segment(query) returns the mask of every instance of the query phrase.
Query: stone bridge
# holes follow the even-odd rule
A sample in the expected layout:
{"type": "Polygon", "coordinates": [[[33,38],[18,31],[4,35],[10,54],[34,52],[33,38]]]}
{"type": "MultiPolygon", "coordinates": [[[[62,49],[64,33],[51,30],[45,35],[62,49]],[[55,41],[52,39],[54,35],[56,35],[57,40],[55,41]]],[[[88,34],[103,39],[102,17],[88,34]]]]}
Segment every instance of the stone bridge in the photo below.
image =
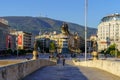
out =
{"type": "MultiPolygon", "coordinates": [[[[98,63],[99,65],[100,66],[99,62],[100,63],[105,66],[108,67],[111,67],[111,62],[110,64],[106,63],[106,65],[103,63],[105,62],[98,61],[97,64],[96,63],[96,61],[91,61],[89,62],[88,60],[88,63],[84,62],[75,62],[71,60],[66,60],[66,63],[64,67],[61,63],[60,63],[56,65],[56,62],[51,61],[47,60],[40,59],[36,60],[22,61],[16,61],[16,64],[12,63],[12,65],[9,65],[9,64],[6,66],[1,66],[0,71],[0,80],[120,80],[120,79],[119,75],[117,75],[118,73],[114,74],[112,73],[111,75],[110,69],[114,70],[112,68],[108,68],[108,71],[104,70],[104,69],[102,70],[98,67],[100,69],[97,69],[96,65],[98,66],[98,63]]],[[[117,66],[116,65],[118,63],[114,64],[112,61],[112,65],[115,65],[114,67],[115,68],[119,71],[119,67],[117,66]]],[[[10,61],[9,62],[10,64],[10,61]]]]}
{"type": "Polygon", "coordinates": [[[68,60],[67,59],[66,64],[64,67],[61,63],[54,66],[50,66],[40,69],[33,73],[25,77],[23,80],[120,80],[120,77],[117,76],[105,71],[92,67],[78,66],[80,65],[76,66],[75,65],[72,61],[73,60],[68,60]]]}
{"type": "Polygon", "coordinates": [[[37,59],[39,60],[25,60],[27,61],[23,60],[6,60],[0,61],[0,64],[3,64],[1,65],[0,66],[0,80],[23,80],[21,79],[28,75],[37,70],[40,68],[47,66],[51,66],[57,64],[55,62],[47,60],[41,59],[37,59]]]}

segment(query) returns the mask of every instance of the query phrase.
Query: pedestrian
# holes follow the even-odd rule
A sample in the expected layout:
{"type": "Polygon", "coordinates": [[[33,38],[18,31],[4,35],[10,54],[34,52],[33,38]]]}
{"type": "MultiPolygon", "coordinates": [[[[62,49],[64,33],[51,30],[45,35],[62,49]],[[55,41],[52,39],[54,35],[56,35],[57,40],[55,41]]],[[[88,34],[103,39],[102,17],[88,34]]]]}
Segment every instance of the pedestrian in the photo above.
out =
{"type": "Polygon", "coordinates": [[[57,58],[56,56],[57,64],[59,64],[60,60],[58,56],[57,58]]]}
{"type": "Polygon", "coordinates": [[[51,57],[50,56],[49,54],[49,61],[51,57]]]}
{"type": "Polygon", "coordinates": [[[65,64],[65,58],[63,58],[63,67],[65,64]]]}

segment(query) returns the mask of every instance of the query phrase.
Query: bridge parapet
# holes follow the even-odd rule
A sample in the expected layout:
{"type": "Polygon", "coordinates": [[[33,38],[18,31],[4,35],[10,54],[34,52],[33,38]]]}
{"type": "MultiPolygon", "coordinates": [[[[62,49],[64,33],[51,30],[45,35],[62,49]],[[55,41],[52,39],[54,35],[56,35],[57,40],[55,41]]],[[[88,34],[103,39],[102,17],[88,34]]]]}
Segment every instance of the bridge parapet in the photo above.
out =
{"type": "Polygon", "coordinates": [[[51,61],[42,59],[37,59],[39,60],[31,60],[18,63],[10,65],[0,67],[0,80],[20,80],[24,77],[35,71],[40,68],[47,66],[55,65],[56,63],[51,61]]]}
{"type": "Polygon", "coordinates": [[[80,64],[80,66],[93,67],[98,68],[111,73],[120,77],[120,62],[119,61],[115,61],[101,60],[92,60],[94,61],[90,60],[92,61],[85,61],[77,62],[73,61],[75,65],[79,66],[80,64]]]}

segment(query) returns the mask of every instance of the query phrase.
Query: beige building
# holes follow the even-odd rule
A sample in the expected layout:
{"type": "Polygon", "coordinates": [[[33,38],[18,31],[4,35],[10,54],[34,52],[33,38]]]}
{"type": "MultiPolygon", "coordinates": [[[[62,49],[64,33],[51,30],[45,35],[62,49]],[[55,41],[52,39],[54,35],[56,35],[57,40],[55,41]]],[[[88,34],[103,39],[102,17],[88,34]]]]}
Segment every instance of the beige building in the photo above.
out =
{"type": "Polygon", "coordinates": [[[120,14],[116,13],[114,14],[103,17],[99,25],[98,26],[98,34],[97,32],[98,38],[97,42],[98,44],[98,51],[104,50],[105,49],[109,46],[111,46],[109,45],[114,43],[117,44],[117,47],[120,51],[120,14]]]}
{"type": "Polygon", "coordinates": [[[22,31],[11,31],[12,36],[13,35],[16,35],[17,39],[16,37],[16,41],[17,49],[31,49],[33,45],[33,42],[35,41],[31,41],[35,39],[32,39],[32,35],[33,34],[22,31]]]}
{"type": "Polygon", "coordinates": [[[79,34],[71,34],[68,30],[68,25],[65,23],[64,23],[61,28],[61,32],[63,33],[58,34],[54,31],[53,33],[38,35],[40,36],[36,36],[36,39],[45,38],[49,38],[51,40],[55,41],[55,43],[57,47],[57,52],[60,53],[68,53],[70,51],[74,52],[79,51],[80,53],[79,47],[80,49],[80,44],[81,46],[84,45],[84,40],[79,36],[77,35],[79,34]]]}
{"type": "MultiPolygon", "coordinates": [[[[69,35],[64,34],[64,31],[61,32],[63,33],[58,34],[54,31],[53,33],[45,33],[35,37],[35,39],[49,39],[55,42],[57,48],[57,52],[60,53],[68,53],[68,45],[69,35]]],[[[61,26],[64,27],[64,26],[65,25],[61,26]]]]}
{"type": "Polygon", "coordinates": [[[61,34],[56,34],[55,36],[55,33],[52,37],[51,35],[51,40],[54,40],[56,45],[57,45],[57,51],[58,53],[62,53],[62,52],[64,48],[64,52],[69,52],[67,51],[68,49],[68,44],[69,36],[65,35],[64,36],[61,32],[61,34]]]}

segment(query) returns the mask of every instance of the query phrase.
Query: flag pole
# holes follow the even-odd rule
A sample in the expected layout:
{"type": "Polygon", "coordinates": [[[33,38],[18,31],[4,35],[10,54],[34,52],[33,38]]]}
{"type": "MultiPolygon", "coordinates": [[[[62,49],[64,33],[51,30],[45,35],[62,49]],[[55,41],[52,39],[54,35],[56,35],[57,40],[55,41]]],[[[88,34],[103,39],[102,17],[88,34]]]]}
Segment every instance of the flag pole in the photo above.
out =
{"type": "Polygon", "coordinates": [[[87,14],[88,4],[88,0],[85,0],[85,62],[87,59],[87,14]]]}

